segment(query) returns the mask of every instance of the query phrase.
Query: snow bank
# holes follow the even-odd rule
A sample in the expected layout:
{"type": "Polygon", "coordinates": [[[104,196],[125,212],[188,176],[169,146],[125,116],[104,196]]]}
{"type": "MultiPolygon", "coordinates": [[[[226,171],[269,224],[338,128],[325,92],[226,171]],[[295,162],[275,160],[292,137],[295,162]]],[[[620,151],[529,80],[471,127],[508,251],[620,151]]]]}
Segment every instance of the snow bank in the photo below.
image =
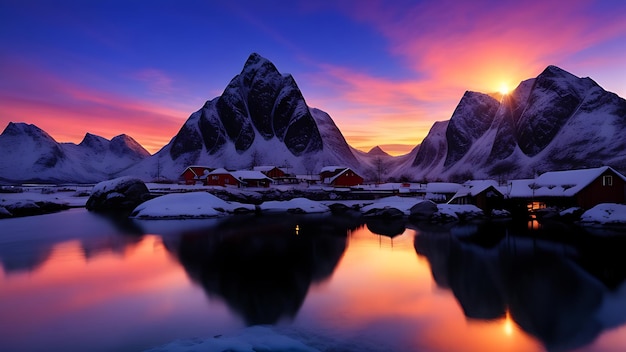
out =
{"type": "Polygon", "coordinates": [[[192,192],[188,193],[174,193],[161,196],[145,202],[136,207],[131,214],[132,218],[153,219],[169,219],[192,218],[206,218],[220,216],[229,213],[234,213],[243,210],[254,211],[254,206],[250,205],[232,202],[227,202],[217,197],[206,192],[192,192]]]}
{"type": "Polygon", "coordinates": [[[315,201],[305,198],[296,198],[286,201],[267,201],[258,206],[262,212],[280,212],[303,213],[321,213],[330,212],[330,208],[324,205],[320,202],[315,201]]]}
{"type": "Polygon", "coordinates": [[[433,215],[433,218],[437,220],[445,220],[449,219],[460,220],[466,220],[481,217],[484,215],[483,211],[479,208],[473,205],[445,204],[437,204],[438,212],[433,215]]]}
{"type": "Polygon", "coordinates": [[[414,205],[423,201],[424,200],[418,200],[414,198],[402,197],[394,196],[380,199],[371,204],[365,206],[360,210],[364,213],[369,213],[381,210],[393,208],[398,210],[406,215],[410,215],[410,210],[414,205]]]}
{"type": "Polygon", "coordinates": [[[269,351],[311,352],[320,351],[307,346],[301,342],[289,337],[282,335],[268,327],[262,326],[253,326],[245,329],[235,335],[229,336],[218,336],[202,340],[201,339],[187,340],[179,340],[146,351],[149,352],[216,352],[229,351],[246,352],[269,351]]]}
{"type": "Polygon", "coordinates": [[[583,213],[581,217],[580,222],[584,224],[605,224],[626,225],[626,205],[610,203],[602,203],[604,204],[599,204],[583,213]]]}

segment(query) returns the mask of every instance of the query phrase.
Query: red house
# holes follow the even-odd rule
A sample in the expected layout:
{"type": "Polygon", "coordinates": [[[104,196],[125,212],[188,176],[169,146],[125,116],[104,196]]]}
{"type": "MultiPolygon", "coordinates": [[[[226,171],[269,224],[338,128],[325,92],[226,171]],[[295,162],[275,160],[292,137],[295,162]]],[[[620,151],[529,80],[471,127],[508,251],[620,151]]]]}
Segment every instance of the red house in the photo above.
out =
{"type": "Polygon", "coordinates": [[[192,165],[187,167],[183,172],[180,177],[184,182],[185,184],[189,185],[193,185],[199,182],[206,184],[206,177],[210,172],[214,170],[214,168],[203,166],[192,165]]]}
{"type": "Polygon", "coordinates": [[[268,177],[274,179],[285,178],[286,174],[283,170],[275,166],[257,166],[253,168],[253,171],[258,171],[262,173],[268,177]]]}
{"type": "Polygon", "coordinates": [[[230,186],[241,187],[243,182],[237,178],[230,172],[222,168],[214,170],[207,175],[206,182],[207,185],[216,186],[224,186],[222,187],[230,186]]]}
{"type": "Polygon", "coordinates": [[[251,187],[261,187],[268,188],[273,181],[273,180],[265,175],[264,173],[257,171],[241,170],[243,171],[235,171],[231,174],[241,182],[242,186],[251,187]]]}
{"type": "Polygon", "coordinates": [[[549,206],[575,206],[585,209],[591,208],[601,203],[626,203],[626,177],[609,166],[599,167],[599,168],[546,172],[533,180],[523,180],[511,181],[510,199],[522,199],[528,202],[539,202],[549,206]]]}
{"type": "Polygon", "coordinates": [[[331,167],[325,167],[321,170],[320,174],[320,178],[323,184],[326,184],[338,187],[347,187],[359,185],[363,183],[364,179],[349,168],[345,167],[329,166],[331,167]]]}

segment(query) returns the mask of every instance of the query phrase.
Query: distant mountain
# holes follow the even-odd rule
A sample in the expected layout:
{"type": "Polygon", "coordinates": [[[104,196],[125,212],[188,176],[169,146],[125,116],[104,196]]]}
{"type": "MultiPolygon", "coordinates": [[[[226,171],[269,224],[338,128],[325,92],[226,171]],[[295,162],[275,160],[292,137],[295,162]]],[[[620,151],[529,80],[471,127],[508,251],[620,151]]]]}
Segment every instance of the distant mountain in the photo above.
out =
{"type": "Polygon", "coordinates": [[[604,90],[590,78],[579,78],[555,66],[549,66],[536,78],[523,81],[511,94],[503,96],[500,102],[489,95],[466,91],[449,121],[435,123],[430,132],[419,147],[415,158],[410,166],[396,171],[394,176],[410,175],[418,179],[437,179],[461,181],[468,178],[500,178],[504,179],[532,177],[537,173],[553,170],[594,167],[608,165],[622,171],[626,170],[626,101],[615,94],[604,90]]]}
{"type": "Polygon", "coordinates": [[[2,153],[0,160],[0,180],[7,182],[97,182],[108,178],[149,156],[148,152],[129,136],[123,135],[115,137],[110,141],[104,138],[87,133],[82,142],[77,145],[72,143],[58,143],[48,134],[33,124],[17,123],[10,122],[0,136],[0,149],[2,153]]]}
{"type": "Polygon", "coordinates": [[[173,139],[154,156],[128,170],[131,174],[146,179],[154,178],[158,175],[175,180],[189,164],[238,169],[243,169],[258,165],[276,165],[290,168],[295,173],[317,173],[324,165],[343,165],[367,172],[355,156],[329,115],[322,111],[308,107],[292,75],[282,75],[270,61],[254,53],[247,60],[241,72],[231,80],[222,95],[206,102],[202,108],[191,115],[173,139]]]}

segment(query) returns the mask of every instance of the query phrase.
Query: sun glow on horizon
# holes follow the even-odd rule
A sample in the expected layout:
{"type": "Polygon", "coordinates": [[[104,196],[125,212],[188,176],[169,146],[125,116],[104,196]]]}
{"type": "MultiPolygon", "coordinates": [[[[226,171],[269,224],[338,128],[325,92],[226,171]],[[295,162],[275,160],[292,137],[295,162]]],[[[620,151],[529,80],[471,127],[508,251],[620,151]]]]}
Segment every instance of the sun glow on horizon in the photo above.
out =
{"type": "Polygon", "coordinates": [[[509,94],[510,90],[509,86],[505,83],[502,83],[499,88],[499,90],[498,90],[500,94],[505,95],[509,94]]]}

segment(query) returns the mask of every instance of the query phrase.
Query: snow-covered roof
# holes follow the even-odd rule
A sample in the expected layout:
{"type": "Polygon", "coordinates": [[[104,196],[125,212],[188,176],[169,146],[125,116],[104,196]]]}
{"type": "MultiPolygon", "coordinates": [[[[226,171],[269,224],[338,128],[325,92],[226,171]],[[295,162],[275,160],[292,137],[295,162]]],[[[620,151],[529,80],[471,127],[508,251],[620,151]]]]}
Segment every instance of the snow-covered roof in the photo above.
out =
{"type": "Polygon", "coordinates": [[[320,171],[320,173],[325,172],[333,172],[342,169],[347,169],[347,167],[345,166],[324,166],[320,171]]]}
{"type": "Polygon", "coordinates": [[[572,197],[578,193],[607,171],[610,170],[626,182],[626,177],[608,166],[604,166],[598,168],[547,172],[534,179],[516,180],[511,181],[509,197],[514,198],[545,197],[572,197]]]}
{"type": "Polygon", "coordinates": [[[455,199],[467,196],[471,196],[473,197],[477,195],[491,187],[501,193],[501,192],[498,188],[498,183],[493,180],[472,180],[468,181],[461,185],[461,187],[450,200],[449,202],[453,202],[455,199]]]}
{"type": "MultiPolygon", "coordinates": [[[[350,171],[350,169],[348,168],[346,168],[344,169],[333,176],[329,178],[325,179],[328,180],[325,182],[331,184],[335,182],[335,180],[342,176],[344,174],[348,171],[350,171]]],[[[353,171],[355,175],[359,176],[358,175],[357,173],[353,171]]]]}
{"type": "Polygon", "coordinates": [[[431,183],[426,184],[426,189],[424,190],[428,193],[456,193],[462,186],[461,184],[455,183],[433,182],[429,182],[431,183]]]}
{"type": "Polygon", "coordinates": [[[212,169],[212,168],[207,166],[193,165],[189,165],[191,166],[187,166],[183,172],[182,171],[181,175],[185,173],[188,169],[189,170],[196,176],[202,176],[202,175],[207,173],[207,171],[212,169]],[[202,174],[198,174],[197,170],[198,171],[199,171],[202,170],[202,174]]]}
{"type": "Polygon", "coordinates": [[[259,171],[243,170],[239,171],[235,171],[231,173],[235,178],[242,180],[270,180],[271,182],[271,178],[267,177],[266,175],[259,171]]]}
{"type": "Polygon", "coordinates": [[[232,174],[231,172],[223,168],[217,168],[209,173],[209,175],[224,174],[232,174]]]}

